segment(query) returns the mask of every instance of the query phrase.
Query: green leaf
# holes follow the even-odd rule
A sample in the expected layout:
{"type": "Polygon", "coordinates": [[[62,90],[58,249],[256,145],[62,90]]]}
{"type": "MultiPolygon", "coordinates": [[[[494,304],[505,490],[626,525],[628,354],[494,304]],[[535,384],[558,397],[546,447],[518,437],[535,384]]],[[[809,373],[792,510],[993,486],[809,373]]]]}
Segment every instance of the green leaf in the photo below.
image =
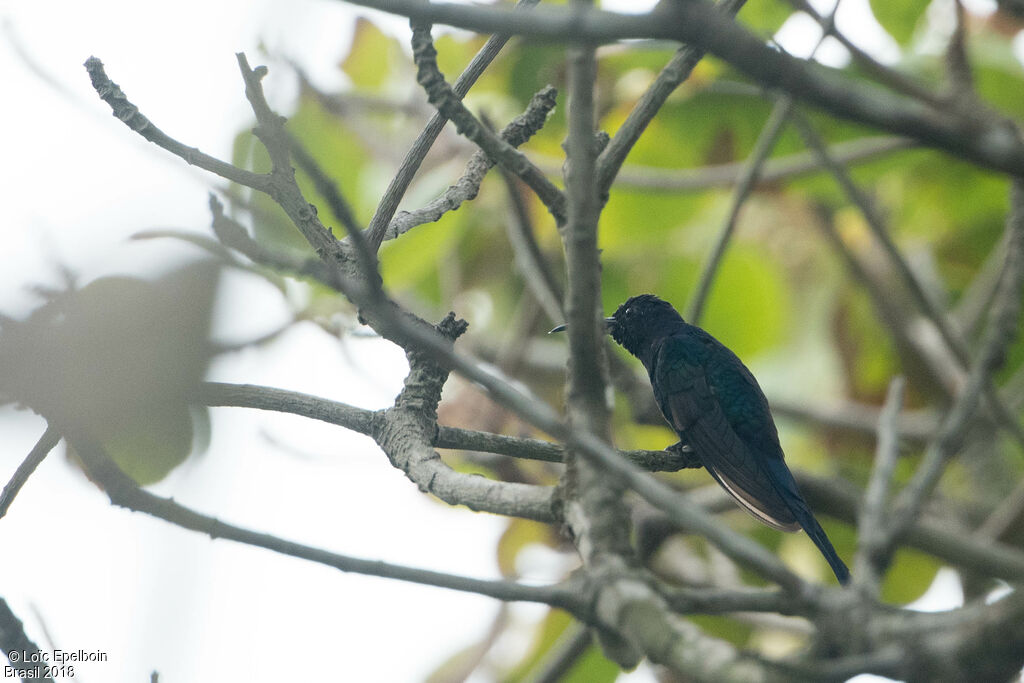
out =
{"type": "Polygon", "coordinates": [[[977,91],[984,101],[1008,115],[1020,119],[1024,114],[1024,69],[1014,53],[1013,44],[1003,37],[986,31],[971,41],[969,45],[971,65],[977,91]]]}
{"type": "Polygon", "coordinates": [[[785,339],[791,324],[792,314],[789,306],[792,299],[779,264],[765,257],[763,250],[749,245],[736,245],[727,253],[715,288],[709,298],[705,323],[707,327],[716,330],[715,334],[736,353],[748,358],[761,351],[775,347],[785,339]]]}
{"type": "Polygon", "coordinates": [[[370,21],[364,18],[358,18],[349,53],[342,62],[342,69],[349,77],[358,89],[377,91],[388,81],[397,67],[401,65],[407,68],[409,61],[397,40],[387,35],[370,21]]]}
{"type": "Polygon", "coordinates": [[[559,84],[564,82],[564,50],[561,46],[532,43],[528,46],[520,46],[512,53],[507,86],[512,95],[524,106],[528,103],[536,91],[548,84],[559,84]]]}
{"type": "Polygon", "coordinates": [[[935,558],[915,550],[900,549],[896,553],[883,582],[881,596],[884,602],[896,604],[907,604],[920,598],[928,589],[941,565],[935,558]]]}
{"type": "Polygon", "coordinates": [[[931,0],[905,0],[901,1],[879,0],[871,0],[870,4],[875,17],[887,32],[901,45],[907,45],[931,0]]]}
{"type": "Polygon", "coordinates": [[[436,301],[440,284],[437,279],[445,264],[445,259],[459,249],[460,241],[466,234],[474,217],[465,211],[448,212],[439,222],[421,225],[397,238],[384,243],[380,251],[380,268],[384,280],[397,289],[415,289],[421,296],[425,296],[436,301]]]}
{"type": "Polygon", "coordinates": [[[186,459],[193,449],[194,423],[188,406],[182,403],[162,402],[156,406],[138,411],[103,442],[108,454],[128,476],[140,484],[151,484],[161,480],[186,459]]]}
{"type": "Polygon", "coordinates": [[[793,8],[791,4],[782,0],[758,0],[754,2],[749,2],[744,5],[739,14],[741,21],[753,31],[762,36],[768,36],[774,34],[793,13],[793,8]]]}

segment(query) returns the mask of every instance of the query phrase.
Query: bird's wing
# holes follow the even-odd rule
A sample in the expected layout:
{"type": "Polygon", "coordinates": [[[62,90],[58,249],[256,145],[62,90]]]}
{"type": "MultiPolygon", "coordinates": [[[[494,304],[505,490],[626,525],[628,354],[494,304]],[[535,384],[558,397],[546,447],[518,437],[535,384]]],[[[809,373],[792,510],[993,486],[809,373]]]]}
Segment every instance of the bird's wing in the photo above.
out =
{"type": "Polygon", "coordinates": [[[785,531],[796,531],[800,525],[766,466],[743,442],[731,426],[717,397],[710,387],[704,368],[677,350],[662,348],[652,378],[662,412],[681,438],[692,447],[707,470],[740,505],[768,526],[785,531]]]}

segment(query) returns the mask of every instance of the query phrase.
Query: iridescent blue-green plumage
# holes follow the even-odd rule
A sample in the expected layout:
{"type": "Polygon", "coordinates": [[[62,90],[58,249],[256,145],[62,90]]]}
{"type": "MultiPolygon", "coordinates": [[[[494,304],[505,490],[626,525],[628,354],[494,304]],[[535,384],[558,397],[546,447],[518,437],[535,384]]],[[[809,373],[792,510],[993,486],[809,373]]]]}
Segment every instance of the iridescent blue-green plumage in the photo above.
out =
{"type": "Polygon", "coordinates": [[[790,532],[802,527],[825,557],[841,584],[849,581],[849,572],[801,495],[785,461],[767,399],[751,373],[733,352],[700,328],[686,323],[670,304],[647,293],[627,300],[606,322],[613,338],[642,362],[648,372],[660,410],[684,443],[690,445],[705,468],[748,512],[769,526],[790,532]]]}

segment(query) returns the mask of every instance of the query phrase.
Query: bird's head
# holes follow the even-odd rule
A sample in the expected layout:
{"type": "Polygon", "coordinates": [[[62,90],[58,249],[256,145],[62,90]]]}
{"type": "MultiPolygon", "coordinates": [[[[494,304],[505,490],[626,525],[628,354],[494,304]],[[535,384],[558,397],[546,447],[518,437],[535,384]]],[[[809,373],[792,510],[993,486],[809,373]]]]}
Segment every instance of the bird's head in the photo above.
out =
{"type": "MultiPolygon", "coordinates": [[[[606,330],[618,344],[635,356],[641,357],[644,350],[657,337],[667,333],[675,326],[684,321],[671,304],[651,294],[643,294],[632,297],[618,307],[614,314],[604,320],[606,330]]],[[[555,332],[565,331],[567,325],[561,325],[550,331],[555,332]]]]}
{"type": "Polygon", "coordinates": [[[671,304],[651,294],[642,294],[631,298],[621,304],[612,316],[605,319],[606,328],[614,340],[635,356],[642,357],[642,351],[658,337],[664,335],[684,321],[671,304]]]}

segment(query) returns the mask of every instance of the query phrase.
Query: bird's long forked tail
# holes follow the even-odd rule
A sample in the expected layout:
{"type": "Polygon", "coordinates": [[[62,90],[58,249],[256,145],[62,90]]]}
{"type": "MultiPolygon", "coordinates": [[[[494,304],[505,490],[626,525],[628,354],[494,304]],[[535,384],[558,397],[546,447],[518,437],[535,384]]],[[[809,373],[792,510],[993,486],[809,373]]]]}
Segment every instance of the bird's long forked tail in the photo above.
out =
{"type": "Polygon", "coordinates": [[[839,556],[826,534],[809,509],[805,504],[796,506],[793,511],[798,521],[812,541],[823,555],[834,573],[840,584],[847,585],[850,580],[850,573],[848,568],[839,556]]]}
{"type": "MultiPolygon", "coordinates": [[[[803,499],[789,470],[779,461],[781,467],[773,469],[773,480],[778,488],[772,489],[774,495],[768,495],[764,489],[758,490],[760,497],[738,485],[712,464],[705,463],[705,468],[734,499],[748,512],[763,523],[776,529],[792,532],[802,528],[823,555],[841,584],[846,585],[850,579],[850,572],[834,548],[826,534],[803,499]]],[[[747,481],[748,489],[751,482],[747,481]]]]}

